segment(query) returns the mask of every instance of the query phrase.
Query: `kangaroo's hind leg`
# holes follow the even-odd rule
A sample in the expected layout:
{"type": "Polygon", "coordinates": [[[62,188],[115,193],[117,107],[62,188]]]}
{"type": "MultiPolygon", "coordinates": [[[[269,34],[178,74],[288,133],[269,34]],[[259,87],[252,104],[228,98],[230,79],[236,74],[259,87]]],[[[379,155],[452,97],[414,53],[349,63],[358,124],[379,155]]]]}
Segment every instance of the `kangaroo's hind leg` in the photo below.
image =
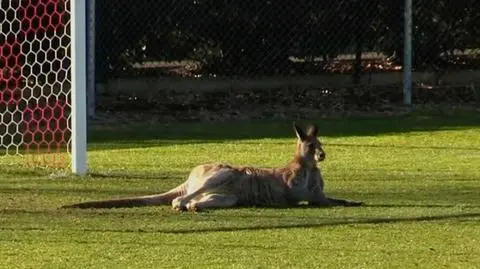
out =
{"type": "Polygon", "coordinates": [[[238,201],[238,197],[234,195],[214,194],[208,194],[203,197],[199,200],[193,200],[187,204],[187,210],[192,211],[197,211],[209,208],[225,208],[232,207],[236,205],[238,201]]]}
{"type": "Polygon", "coordinates": [[[192,202],[202,200],[209,195],[208,193],[229,181],[232,177],[232,171],[229,169],[222,169],[215,173],[206,177],[202,181],[202,185],[198,187],[194,185],[185,195],[175,198],[172,202],[172,208],[177,211],[187,210],[187,205],[192,202]]]}

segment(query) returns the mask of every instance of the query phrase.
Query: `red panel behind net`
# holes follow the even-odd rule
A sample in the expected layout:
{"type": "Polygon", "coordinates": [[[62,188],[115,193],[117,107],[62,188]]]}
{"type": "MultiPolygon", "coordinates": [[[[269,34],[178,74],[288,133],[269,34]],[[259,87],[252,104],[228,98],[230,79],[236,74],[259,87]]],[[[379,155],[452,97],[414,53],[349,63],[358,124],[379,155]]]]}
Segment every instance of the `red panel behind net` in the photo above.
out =
{"type": "Polygon", "coordinates": [[[1,150],[7,153],[18,152],[19,146],[19,140],[21,140],[21,134],[17,129],[20,122],[21,115],[17,108],[18,103],[21,98],[22,94],[21,90],[22,86],[22,69],[23,59],[21,51],[21,46],[17,39],[13,35],[9,35],[0,44],[0,124],[1,146],[1,150]]]}
{"type": "Polygon", "coordinates": [[[0,43],[0,66],[2,70],[0,77],[0,112],[12,115],[2,119],[2,126],[6,127],[6,135],[2,145],[8,142],[7,153],[10,146],[16,147],[18,153],[20,144],[31,159],[31,164],[38,165],[46,165],[52,167],[65,167],[69,165],[69,157],[67,153],[70,137],[70,131],[68,123],[70,111],[70,61],[69,52],[70,44],[69,27],[68,0],[24,0],[16,2],[12,0],[7,8],[7,19],[10,23],[9,32],[1,34],[6,37],[4,41],[0,43]],[[15,16],[13,20],[11,13],[15,16]]]}
{"type": "Polygon", "coordinates": [[[47,32],[53,32],[64,29],[67,16],[65,1],[63,0],[23,0],[19,12],[19,18],[21,19],[22,27],[22,31],[27,34],[35,33],[35,34],[47,32]]]}
{"type": "Polygon", "coordinates": [[[16,38],[11,38],[5,40],[0,46],[0,65],[2,72],[0,72],[0,101],[5,105],[12,105],[17,103],[21,97],[21,85],[22,71],[23,59],[21,51],[21,46],[16,38]]]}

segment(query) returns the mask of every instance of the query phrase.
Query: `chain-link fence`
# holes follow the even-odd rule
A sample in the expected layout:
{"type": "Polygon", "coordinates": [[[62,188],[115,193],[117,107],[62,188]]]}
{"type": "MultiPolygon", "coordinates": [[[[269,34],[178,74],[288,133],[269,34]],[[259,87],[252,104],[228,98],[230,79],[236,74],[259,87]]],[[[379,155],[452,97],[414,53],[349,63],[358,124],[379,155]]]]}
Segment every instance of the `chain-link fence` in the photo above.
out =
{"type": "MultiPolygon", "coordinates": [[[[129,72],[140,72],[141,67],[148,69],[158,69],[155,74],[176,76],[213,75],[235,76],[240,75],[271,75],[316,74],[328,72],[368,72],[388,69],[390,61],[401,64],[403,49],[404,0],[374,1],[346,0],[338,1],[228,1],[194,0],[150,2],[145,0],[134,2],[126,0],[116,2],[97,0],[97,56],[98,70],[106,70],[107,77],[124,76],[129,72]],[[345,63],[339,66],[338,61],[345,63]]],[[[413,8],[414,17],[413,40],[415,69],[478,68],[480,9],[475,0],[452,1],[415,0],[413,8]]]]}
{"type": "Polygon", "coordinates": [[[414,23],[413,32],[413,40],[414,66],[415,70],[433,70],[443,73],[453,70],[469,70],[480,69],[480,39],[479,35],[480,27],[480,7],[477,1],[472,0],[454,1],[443,1],[415,0],[413,8],[414,23]]]}
{"type": "Polygon", "coordinates": [[[360,1],[354,0],[332,1],[230,1],[194,0],[152,2],[143,0],[134,2],[125,0],[113,2],[97,0],[97,56],[98,70],[107,71],[107,77],[122,76],[129,74],[139,74],[147,70],[156,75],[173,76],[246,76],[299,75],[346,72],[360,73],[389,69],[401,54],[402,50],[403,17],[401,1],[360,1]]]}
{"type": "MultiPolygon", "coordinates": [[[[404,50],[404,0],[372,1],[349,0],[331,1],[255,1],[171,0],[156,2],[140,0],[133,3],[129,0],[112,1],[96,0],[96,81],[109,84],[108,91],[115,97],[102,95],[97,103],[99,109],[131,108],[164,108],[163,114],[176,108],[194,110],[197,116],[201,111],[195,108],[210,110],[209,104],[226,103],[224,108],[230,111],[238,109],[235,104],[257,102],[264,105],[266,101],[290,106],[305,107],[302,101],[317,100],[312,108],[341,110],[352,104],[356,107],[384,107],[383,103],[402,102],[402,66],[404,50]],[[231,94],[235,90],[254,90],[263,89],[255,93],[231,94]],[[228,92],[205,96],[204,90],[228,92]],[[179,92],[186,92],[189,97],[179,96],[179,92]],[[222,98],[212,103],[211,98],[222,98]],[[165,95],[168,90],[177,92],[165,95]]],[[[413,56],[414,102],[474,101],[478,96],[475,89],[480,81],[479,70],[480,41],[478,33],[480,25],[480,6],[473,0],[451,1],[413,0],[413,56]],[[437,95],[426,91],[433,87],[437,88],[437,95]]]]}

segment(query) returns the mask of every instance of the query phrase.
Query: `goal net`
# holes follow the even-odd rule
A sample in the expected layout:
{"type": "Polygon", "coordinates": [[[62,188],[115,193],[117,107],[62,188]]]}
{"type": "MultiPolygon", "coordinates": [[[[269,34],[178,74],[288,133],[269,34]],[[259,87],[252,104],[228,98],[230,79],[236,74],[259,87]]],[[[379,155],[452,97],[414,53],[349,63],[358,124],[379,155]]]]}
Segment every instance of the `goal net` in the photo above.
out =
{"type": "Polygon", "coordinates": [[[76,54],[72,55],[73,49],[72,27],[73,19],[71,6],[77,1],[69,0],[7,0],[1,1],[0,18],[1,28],[0,37],[0,154],[8,156],[22,156],[28,165],[62,168],[72,167],[72,138],[75,138],[72,114],[75,101],[71,96],[77,82],[83,79],[74,73],[73,59],[76,54]]]}

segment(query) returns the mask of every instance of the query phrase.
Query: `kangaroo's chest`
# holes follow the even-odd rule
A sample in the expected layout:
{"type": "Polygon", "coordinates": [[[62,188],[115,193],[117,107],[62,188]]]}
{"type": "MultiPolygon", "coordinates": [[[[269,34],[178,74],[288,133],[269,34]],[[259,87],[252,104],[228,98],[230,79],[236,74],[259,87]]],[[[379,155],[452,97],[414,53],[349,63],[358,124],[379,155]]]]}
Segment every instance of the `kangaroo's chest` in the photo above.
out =
{"type": "Polygon", "coordinates": [[[317,169],[303,169],[305,170],[298,171],[295,175],[292,186],[293,187],[305,189],[310,189],[316,182],[320,176],[319,174],[319,170],[317,169]]]}
{"type": "Polygon", "coordinates": [[[289,189],[290,198],[294,202],[298,201],[309,200],[314,193],[316,188],[320,188],[323,189],[323,183],[319,169],[304,169],[296,172],[289,189]]]}

